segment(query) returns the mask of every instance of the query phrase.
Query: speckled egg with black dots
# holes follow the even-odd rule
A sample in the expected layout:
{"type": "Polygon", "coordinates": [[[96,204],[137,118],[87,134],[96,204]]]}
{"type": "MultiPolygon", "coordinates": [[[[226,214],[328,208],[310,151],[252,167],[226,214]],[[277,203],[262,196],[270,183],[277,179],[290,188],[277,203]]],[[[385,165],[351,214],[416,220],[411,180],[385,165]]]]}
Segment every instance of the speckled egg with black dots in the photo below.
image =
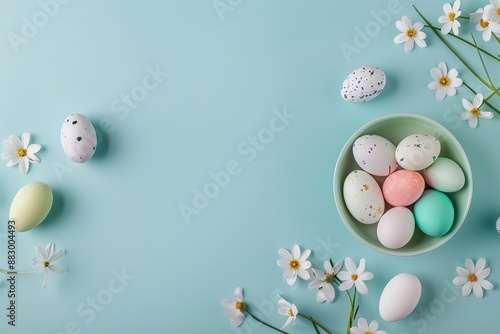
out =
{"type": "Polygon", "coordinates": [[[97,142],[97,137],[95,129],[92,123],[84,116],[80,114],[72,114],[64,120],[61,131],[61,142],[63,150],[70,159],[75,162],[80,163],[88,161],[95,153],[97,142]]]}
{"type": "Polygon", "coordinates": [[[377,67],[370,66],[366,66],[357,69],[350,73],[344,81],[341,90],[341,95],[343,99],[349,102],[354,103],[366,102],[373,99],[381,93],[385,86],[386,82],[386,77],[384,72],[377,67]]]}

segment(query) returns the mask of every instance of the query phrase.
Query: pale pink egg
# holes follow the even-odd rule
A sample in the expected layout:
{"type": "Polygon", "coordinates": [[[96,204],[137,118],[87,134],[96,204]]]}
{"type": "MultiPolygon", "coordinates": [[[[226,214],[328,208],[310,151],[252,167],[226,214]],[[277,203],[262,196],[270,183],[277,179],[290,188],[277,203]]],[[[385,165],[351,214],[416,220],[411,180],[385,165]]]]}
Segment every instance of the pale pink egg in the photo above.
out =
{"type": "Polygon", "coordinates": [[[418,172],[409,170],[398,170],[387,177],[383,184],[382,190],[385,201],[393,206],[407,206],[412,204],[418,200],[422,194],[425,188],[425,182],[423,177],[418,172]]]}

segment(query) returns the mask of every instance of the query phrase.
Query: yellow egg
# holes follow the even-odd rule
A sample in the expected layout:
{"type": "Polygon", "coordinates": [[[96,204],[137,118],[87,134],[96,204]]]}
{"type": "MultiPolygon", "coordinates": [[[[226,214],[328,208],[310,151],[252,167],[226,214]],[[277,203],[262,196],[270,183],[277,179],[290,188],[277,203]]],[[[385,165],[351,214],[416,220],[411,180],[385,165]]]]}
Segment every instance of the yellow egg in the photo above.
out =
{"type": "Polygon", "coordinates": [[[46,218],[52,206],[53,200],[53,195],[52,191],[48,185],[42,182],[31,182],[22,187],[16,194],[11,204],[9,215],[9,220],[15,222],[15,228],[17,232],[23,232],[28,231],[36,227],[46,218]]]}

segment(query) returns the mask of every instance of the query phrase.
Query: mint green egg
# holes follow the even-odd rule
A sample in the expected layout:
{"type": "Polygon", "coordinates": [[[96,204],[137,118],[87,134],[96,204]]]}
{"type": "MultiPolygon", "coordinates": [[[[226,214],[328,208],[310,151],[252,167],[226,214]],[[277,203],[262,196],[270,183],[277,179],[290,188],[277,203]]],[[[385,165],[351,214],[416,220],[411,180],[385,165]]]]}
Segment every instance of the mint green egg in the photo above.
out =
{"type": "Polygon", "coordinates": [[[453,224],[454,218],[454,208],[450,199],[442,192],[435,190],[426,190],[414,206],[414,214],[415,222],[422,232],[430,236],[443,236],[449,231],[453,224]]]}

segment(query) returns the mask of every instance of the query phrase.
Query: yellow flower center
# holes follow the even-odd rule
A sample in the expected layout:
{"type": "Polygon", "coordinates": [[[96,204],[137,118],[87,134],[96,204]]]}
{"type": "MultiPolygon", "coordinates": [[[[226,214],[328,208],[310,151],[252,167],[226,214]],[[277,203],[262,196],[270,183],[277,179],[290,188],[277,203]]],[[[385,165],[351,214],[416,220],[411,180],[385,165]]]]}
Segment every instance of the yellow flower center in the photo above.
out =
{"type": "Polygon", "coordinates": [[[408,30],[407,28],[406,35],[409,38],[413,38],[416,36],[417,32],[414,30],[416,29],[410,28],[408,30]]]}
{"type": "Polygon", "coordinates": [[[235,307],[237,310],[241,310],[243,307],[243,303],[241,301],[237,301],[235,305],[235,307]]]}
{"type": "Polygon", "coordinates": [[[358,279],[358,275],[356,274],[352,274],[351,277],[352,280],[355,281],[358,279]]]}
{"type": "Polygon", "coordinates": [[[27,150],[24,148],[19,148],[16,150],[16,154],[20,157],[25,157],[27,154],[27,150]]]}
{"type": "Polygon", "coordinates": [[[295,316],[291,307],[288,311],[288,313],[290,317],[294,317],[295,316]]]}
{"type": "Polygon", "coordinates": [[[471,273],[470,275],[469,273],[468,280],[470,282],[476,282],[477,280],[477,276],[475,274],[471,273]]]}
{"type": "Polygon", "coordinates": [[[477,117],[479,117],[480,113],[479,109],[475,107],[473,107],[470,111],[470,113],[477,117]]]}
{"type": "Polygon", "coordinates": [[[500,7],[496,9],[496,14],[500,16],[500,7]]]}
{"type": "Polygon", "coordinates": [[[455,19],[455,13],[451,12],[448,14],[448,17],[450,21],[454,21],[455,19]]]}
{"type": "Polygon", "coordinates": [[[441,86],[445,87],[449,85],[450,83],[450,81],[448,77],[446,76],[444,76],[440,78],[439,83],[441,86]]]}
{"type": "Polygon", "coordinates": [[[44,262],[44,266],[45,268],[49,267],[50,263],[47,261],[44,262]]]}
{"type": "Polygon", "coordinates": [[[486,29],[489,25],[490,24],[486,21],[485,21],[481,18],[479,22],[480,26],[484,29],[486,29]]]}
{"type": "Polygon", "coordinates": [[[289,264],[290,268],[294,270],[298,270],[300,266],[300,264],[299,260],[295,259],[292,259],[289,264]]]}
{"type": "Polygon", "coordinates": [[[364,334],[373,334],[373,332],[371,331],[365,331],[364,334]]]}
{"type": "Polygon", "coordinates": [[[333,282],[334,278],[334,276],[333,275],[329,273],[325,273],[325,277],[324,282],[329,283],[333,282]]]}

